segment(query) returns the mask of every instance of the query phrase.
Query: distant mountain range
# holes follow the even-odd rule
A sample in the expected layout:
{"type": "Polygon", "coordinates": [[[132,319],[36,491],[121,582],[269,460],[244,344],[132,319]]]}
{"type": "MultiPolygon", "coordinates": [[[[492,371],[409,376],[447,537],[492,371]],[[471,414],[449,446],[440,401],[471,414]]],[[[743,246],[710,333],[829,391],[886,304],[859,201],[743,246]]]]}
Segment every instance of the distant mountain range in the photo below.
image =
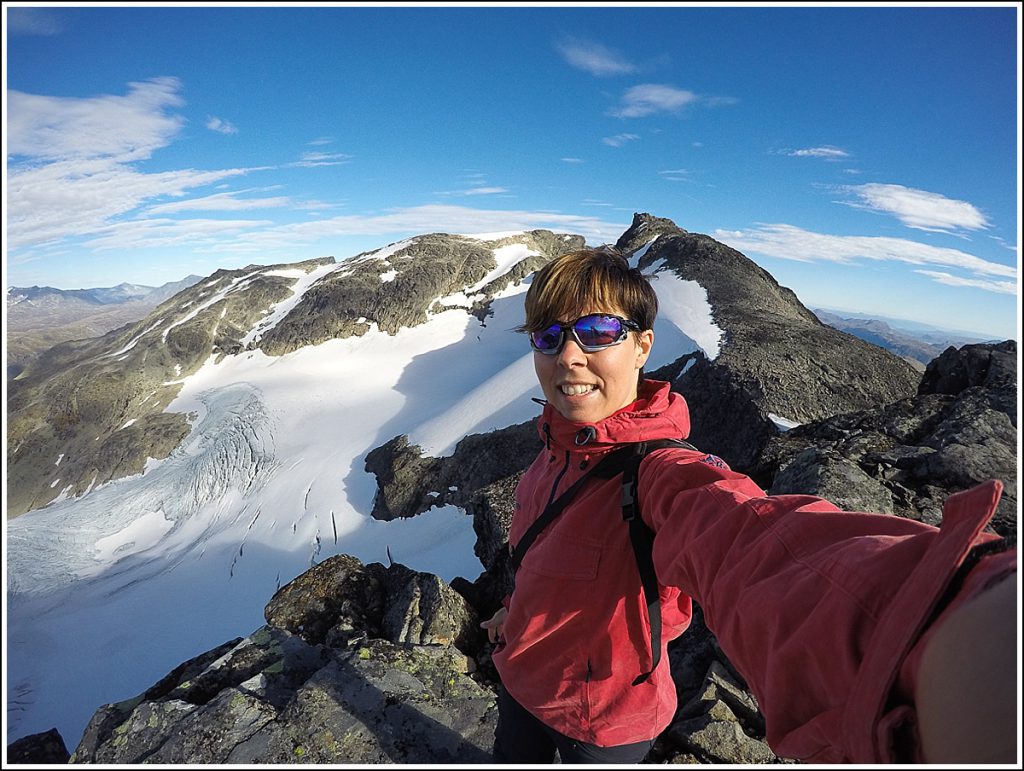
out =
{"type": "Polygon", "coordinates": [[[1000,342],[967,332],[941,329],[916,322],[819,308],[814,310],[815,315],[824,323],[888,350],[903,358],[922,372],[928,363],[948,348],[983,342],[1000,342]]]}
{"type": "Polygon", "coordinates": [[[191,275],[183,279],[156,287],[125,283],[112,287],[66,290],[47,286],[9,287],[7,291],[7,378],[17,377],[42,351],[65,341],[97,337],[124,325],[143,318],[163,301],[201,280],[199,276],[191,275]]]}

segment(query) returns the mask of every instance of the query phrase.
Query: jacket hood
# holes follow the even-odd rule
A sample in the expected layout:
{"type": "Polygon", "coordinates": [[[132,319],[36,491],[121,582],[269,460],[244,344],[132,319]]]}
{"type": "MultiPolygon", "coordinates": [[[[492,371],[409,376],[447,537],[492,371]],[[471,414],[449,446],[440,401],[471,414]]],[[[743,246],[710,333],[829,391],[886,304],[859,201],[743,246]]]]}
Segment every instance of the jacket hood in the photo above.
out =
{"type": "Polygon", "coordinates": [[[538,423],[538,430],[546,446],[581,451],[591,452],[608,449],[618,444],[668,438],[684,439],[689,435],[690,422],[687,404],[681,394],[671,391],[669,382],[644,379],[640,384],[636,401],[596,423],[569,421],[547,402],[538,423]]]}

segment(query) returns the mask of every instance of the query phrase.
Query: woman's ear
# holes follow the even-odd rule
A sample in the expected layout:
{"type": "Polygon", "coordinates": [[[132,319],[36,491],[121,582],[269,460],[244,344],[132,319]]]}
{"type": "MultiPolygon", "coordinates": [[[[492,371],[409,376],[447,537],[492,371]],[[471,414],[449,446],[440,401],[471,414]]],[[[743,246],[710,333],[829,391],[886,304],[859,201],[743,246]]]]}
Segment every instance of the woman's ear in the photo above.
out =
{"type": "Polygon", "coordinates": [[[643,367],[650,355],[654,339],[654,335],[653,330],[648,329],[636,333],[637,347],[637,351],[636,368],[639,369],[643,367]]]}

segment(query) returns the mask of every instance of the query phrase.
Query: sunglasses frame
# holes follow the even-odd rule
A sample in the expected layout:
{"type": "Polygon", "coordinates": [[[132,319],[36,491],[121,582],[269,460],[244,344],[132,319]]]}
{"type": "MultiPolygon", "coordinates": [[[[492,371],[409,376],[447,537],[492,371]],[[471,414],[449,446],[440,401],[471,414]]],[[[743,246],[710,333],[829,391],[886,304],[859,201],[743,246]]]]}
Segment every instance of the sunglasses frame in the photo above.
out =
{"type": "Polygon", "coordinates": [[[612,347],[621,343],[627,339],[629,331],[641,331],[640,325],[633,321],[610,313],[592,313],[581,316],[567,324],[559,323],[551,324],[543,330],[537,330],[538,333],[556,326],[559,328],[559,342],[553,349],[541,349],[534,342],[534,332],[529,333],[530,345],[535,352],[546,355],[556,355],[563,349],[567,336],[567,332],[571,333],[573,338],[582,351],[586,353],[592,353],[612,347]],[[595,316],[616,319],[621,325],[621,334],[616,340],[610,343],[594,346],[583,345],[577,333],[575,327],[581,320],[595,316]]]}

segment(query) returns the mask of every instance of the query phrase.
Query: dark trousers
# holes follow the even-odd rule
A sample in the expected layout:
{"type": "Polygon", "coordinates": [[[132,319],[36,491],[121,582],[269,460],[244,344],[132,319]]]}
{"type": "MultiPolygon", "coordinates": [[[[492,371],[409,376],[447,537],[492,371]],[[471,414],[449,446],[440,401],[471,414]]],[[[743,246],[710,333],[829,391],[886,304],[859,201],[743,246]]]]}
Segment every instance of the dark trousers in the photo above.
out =
{"type": "Polygon", "coordinates": [[[639,743],[609,747],[602,747],[572,739],[548,727],[530,713],[511,697],[503,687],[499,687],[498,702],[498,722],[495,735],[494,754],[495,762],[506,764],[553,764],[556,750],[563,764],[629,764],[641,762],[653,745],[654,739],[639,743]]]}

